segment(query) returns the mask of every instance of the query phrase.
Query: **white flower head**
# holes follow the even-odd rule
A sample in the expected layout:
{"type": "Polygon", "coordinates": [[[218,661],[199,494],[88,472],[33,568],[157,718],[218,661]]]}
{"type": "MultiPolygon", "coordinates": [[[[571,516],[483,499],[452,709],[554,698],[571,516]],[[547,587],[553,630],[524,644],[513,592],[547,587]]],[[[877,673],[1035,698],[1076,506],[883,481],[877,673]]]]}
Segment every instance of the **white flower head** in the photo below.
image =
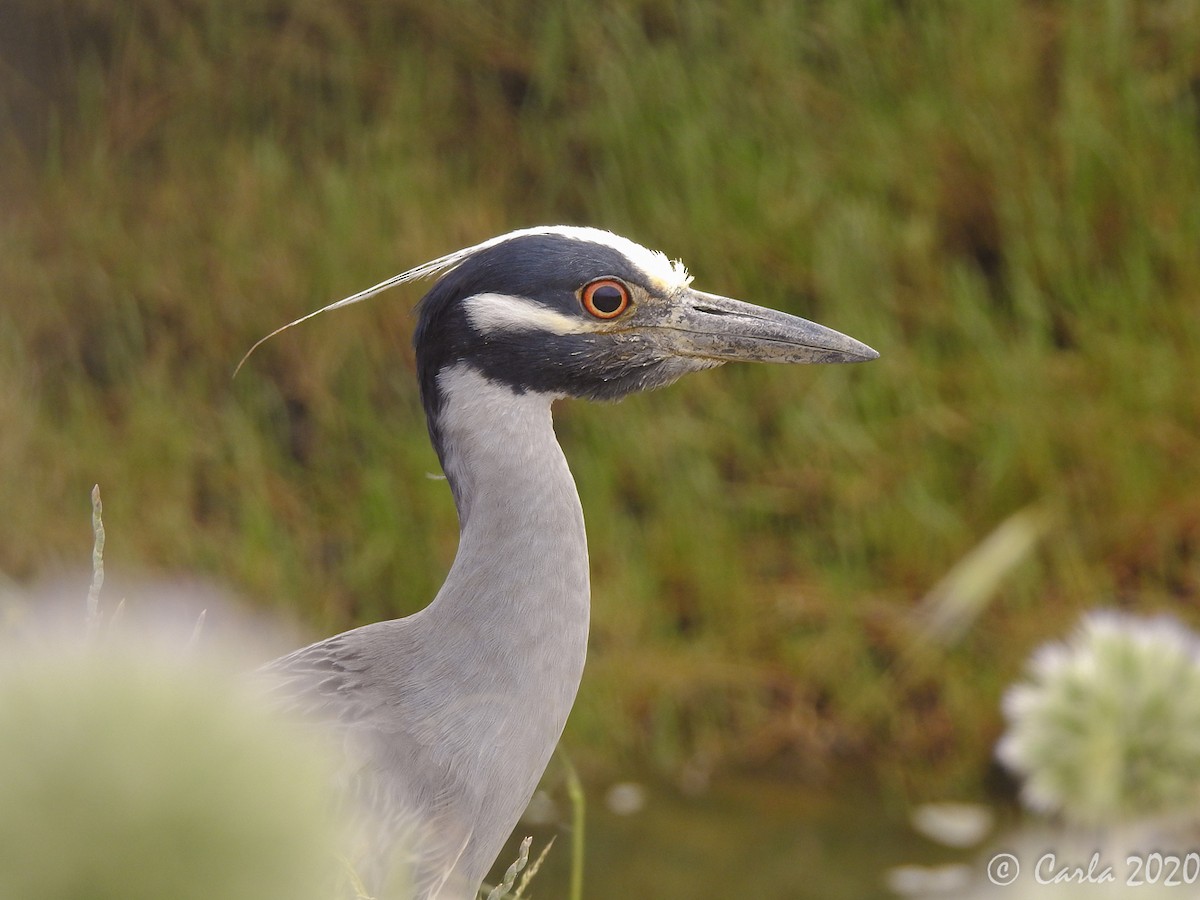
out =
{"type": "Polygon", "coordinates": [[[1142,618],[1110,612],[1096,612],[1085,617],[1077,631],[1065,642],[1045,645],[1034,653],[1026,668],[1026,680],[1010,688],[1003,698],[1003,712],[1009,724],[996,749],[999,760],[1023,780],[1022,800],[1035,811],[1059,814],[1079,824],[1096,825],[1133,817],[1186,810],[1200,804],[1200,638],[1170,617],[1142,618]]]}

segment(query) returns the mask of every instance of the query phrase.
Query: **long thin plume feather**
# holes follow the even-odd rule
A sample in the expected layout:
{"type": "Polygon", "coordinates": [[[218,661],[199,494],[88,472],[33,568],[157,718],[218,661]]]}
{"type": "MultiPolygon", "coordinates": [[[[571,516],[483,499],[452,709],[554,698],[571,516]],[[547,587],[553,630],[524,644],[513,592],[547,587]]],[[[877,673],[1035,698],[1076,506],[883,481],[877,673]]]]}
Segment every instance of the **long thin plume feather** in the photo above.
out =
{"type": "Polygon", "coordinates": [[[525,229],[505,234],[426,262],[366,289],[307,314],[274,330],[256,342],[244,355],[235,368],[233,375],[235,377],[248,359],[263,343],[279,334],[320,314],[359,302],[398,285],[417,280],[452,269],[475,253],[517,236],[525,234],[543,233],[550,229],[544,227],[525,229]]]}

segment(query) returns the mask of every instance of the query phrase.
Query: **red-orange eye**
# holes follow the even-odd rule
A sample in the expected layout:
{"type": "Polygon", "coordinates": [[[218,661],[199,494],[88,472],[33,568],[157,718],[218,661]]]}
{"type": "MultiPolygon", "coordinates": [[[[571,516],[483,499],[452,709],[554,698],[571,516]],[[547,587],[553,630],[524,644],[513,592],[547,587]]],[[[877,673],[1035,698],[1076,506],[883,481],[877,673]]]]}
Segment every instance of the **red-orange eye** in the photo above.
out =
{"type": "Polygon", "coordinates": [[[629,288],[619,280],[608,278],[603,278],[591,282],[584,286],[581,292],[581,301],[586,311],[597,318],[606,320],[615,318],[625,311],[630,304],[630,295],[629,288]]]}

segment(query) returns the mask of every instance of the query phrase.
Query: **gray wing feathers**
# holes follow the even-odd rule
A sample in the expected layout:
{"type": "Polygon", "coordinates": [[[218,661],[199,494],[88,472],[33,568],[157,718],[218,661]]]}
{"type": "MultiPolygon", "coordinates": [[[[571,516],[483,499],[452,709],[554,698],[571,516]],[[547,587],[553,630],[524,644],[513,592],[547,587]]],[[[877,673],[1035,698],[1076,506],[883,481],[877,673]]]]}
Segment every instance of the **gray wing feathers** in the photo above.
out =
{"type": "Polygon", "coordinates": [[[307,646],[260,668],[269,700],[283,710],[315,723],[337,741],[345,754],[339,781],[352,806],[358,834],[351,857],[357,872],[369,886],[385,886],[398,868],[407,869],[407,883],[414,898],[448,898],[460,896],[447,882],[470,839],[479,804],[477,786],[464,783],[446,748],[430,742],[427,735],[409,733],[404,726],[414,718],[400,712],[415,699],[406,689],[405,652],[406,636],[402,620],[366,626],[307,646]],[[375,649],[386,645],[386,655],[375,649]]]}

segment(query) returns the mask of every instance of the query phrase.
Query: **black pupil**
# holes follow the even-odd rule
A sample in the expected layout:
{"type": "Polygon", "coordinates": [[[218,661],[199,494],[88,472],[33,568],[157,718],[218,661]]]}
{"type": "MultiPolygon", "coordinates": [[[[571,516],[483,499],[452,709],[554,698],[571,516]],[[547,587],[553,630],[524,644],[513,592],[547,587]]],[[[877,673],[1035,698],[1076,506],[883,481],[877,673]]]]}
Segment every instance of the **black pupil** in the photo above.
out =
{"type": "Polygon", "coordinates": [[[599,311],[605,314],[612,314],[616,312],[622,307],[624,300],[624,294],[617,286],[610,284],[606,284],[596,287],[591,294],[591,303],[599,311]]]}

